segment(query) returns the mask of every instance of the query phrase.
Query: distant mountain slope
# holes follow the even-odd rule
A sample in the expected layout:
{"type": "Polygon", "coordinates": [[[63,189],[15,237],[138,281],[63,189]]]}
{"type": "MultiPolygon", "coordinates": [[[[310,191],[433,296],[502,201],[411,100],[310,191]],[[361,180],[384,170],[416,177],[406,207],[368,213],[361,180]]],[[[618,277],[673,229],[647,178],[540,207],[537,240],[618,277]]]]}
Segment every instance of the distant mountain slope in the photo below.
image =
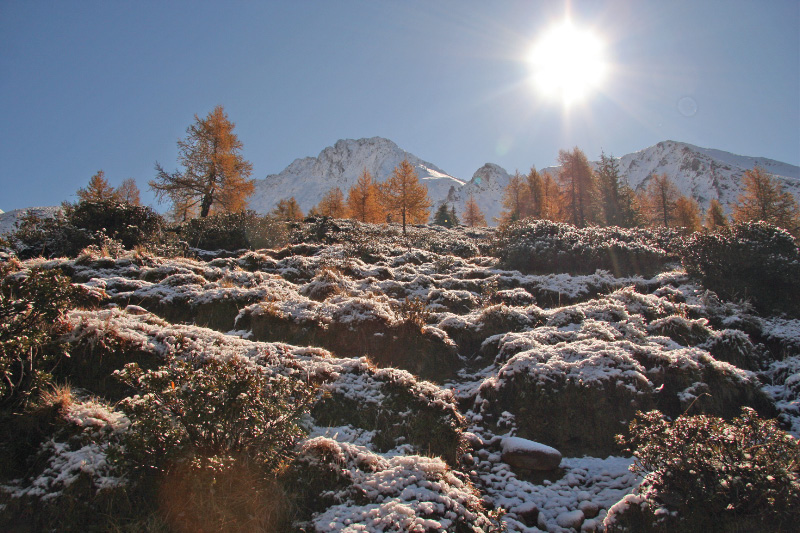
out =
{"type": "Polygon", "coordinates": [[[256,180],[254,195],[250,198],[250,207],[258,212],[265,213],[273,209],[278,201],[285,198],[295,197],[304,213],[317,204],[325,193],[338,186],[346,196],[349,190],[357,181],[364,169],[368,170],[378,182],[383,182],[390,176],[394,168],[406,158],[412,164],[421,180],[428,188],[430,196],[435,199],[445,198],[451,187],[460,188],[465,183],[432,164],[404,151],[391,141],[380,137],[355,140],[350,139],[337,141],[334,146],[326,148],[316,157],[308,157],[296,160],[280,173],[271,175],[261,180],[256,180]]]}
{"type": "Polygon", "coordinates": [[[0,236],[12,232],[16,229],[16,225],[26,213],[32,212],[37,215],[44,218],[55,217],[57,213],[61,211],[61,207],[57,206],[49,206],[45,207],[36,207],[17,209],[7,212],[0,212],[0,236]]]}
{"type": "MultiPolygon", "coordinates": [[[[455,206],[458,213],[463,213],[467,200],[472,196],[483,213],[489,225],[496,225],[495,219],[499,218],[500,214],[503,209],[502,200],[504,191],[509,182],[510,176],[506,170],[494,163],[487,163],[476,171],[470,181],[460,188],[451,190],[444,201],[455,206]]],[[[443,200],[437,200],[437,204],[443,200]]]]}
{"type": "MultiPolygon", "coordinates": [[[[296,160],[280,173],[256,181],[256,190],[250,201],[251,208],[262,213],[270,211],[279,200],[294,196],[305,212],[318,203],[324,194],[334,187],[339,187],[345,195],[366,167],[378,181],[384,181],[404,158],[408,158],[429,190],[429,195],[436,205],[445,202],[454,206],[460,215],[467,201],[471,194],[492,226],[502,210],[502,196],[510,176],[506,170],[490,162],[477,170],[470,181],[465,182],[448,174],[433,164],[403,150],[390,140],[376,137],[367,139],[337,141],[333,146],[326,148],[317,156],[296,160]]],[[[643,150],[619,157],[620,171],[633,188],[644,188],[653,174],[667,174],[676,184],[682,193],[694,197],[704,209],[712,199],[719,199],[725,207],[735,202],[742,191],[741,175],[758,164],[778,178],[785,188],[800,199],[800,167],[764,158],[742,156],[674,141],[664,141],[643,150]]],[[[542,170],[556,174],[558,167],[549,167],[542,170]]]]}
{"type": "Polygon", "coordinates": [[[705,209],[712,199],[717,199],[725,206],[735,203],[742,191],[743,186],[741,178],[744,172],[758,165],[778,178],[784,187],[800,199],[800,167],[764,158],[741,156],[718,150],[702,148],[690,144],[671,141],[664,141],[638,152],[625,155],[620,158],[620,170],[634,188],[646,187],[650,175],[665,173],[676,184],[683,194],[694,197],[705,209]]]}

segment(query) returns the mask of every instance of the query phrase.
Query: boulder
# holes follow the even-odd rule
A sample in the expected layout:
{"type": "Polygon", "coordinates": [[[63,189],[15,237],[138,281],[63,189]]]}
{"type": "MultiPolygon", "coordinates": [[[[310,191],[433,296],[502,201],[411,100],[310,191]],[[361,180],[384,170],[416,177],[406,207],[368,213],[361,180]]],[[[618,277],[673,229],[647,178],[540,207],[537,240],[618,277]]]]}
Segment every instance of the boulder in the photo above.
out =
{"type": "Polygon", "coordinates": [[[502,452],[501,459],[511,466],[524,469],[531,470],[545,471],[557,469],[562,459],[562,455],[558,450],[540,443],[526,439],[517,437],[505,437],[502,441],[502,452]]]}
{"type": "Polygon", "coordinates": [[[576,510],[573,511],[566,512],[559,514],[556,518],[556,523],[563,528],[572,528],[579,531],[584,520],[583,512],[576,510]]]}
{"type": "Polygon", "coordinates": [[[522,505],[517,507],[514,511],[522,523],[529,527],[532,527],[538,525],[540,512],[537,506],[532,502],[527,502],[522,505]]]}
{"type": "Polygon", "coordinates": [[[598,516],[600,508],[599,505],[594,502],[587,500],[580,502],[578,509],[583,512],[586,518],[594,518],[598,516]]]}

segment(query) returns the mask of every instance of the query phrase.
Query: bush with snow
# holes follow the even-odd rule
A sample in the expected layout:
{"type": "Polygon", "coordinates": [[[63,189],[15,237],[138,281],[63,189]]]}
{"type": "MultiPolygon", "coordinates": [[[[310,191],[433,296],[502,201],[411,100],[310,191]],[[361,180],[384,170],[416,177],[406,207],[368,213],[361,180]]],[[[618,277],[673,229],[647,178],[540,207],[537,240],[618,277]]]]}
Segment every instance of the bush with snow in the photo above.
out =
{"type": "Polygon", "coordinates": [[[161,241],[164,219],[151,208],[112,200],[98,202],[82,201],[76,204],[64,204],[63,210],[54,217],[41,217],[32,212],[23,218],[17,229],[9,238],[19,256],[27,258],[39,256],[54,257],[68,256],[75,257],[87,246],[129,248],[140,246],[151,246],[161,241]]]}
{"type": "Polygon", "coordinates": [[[303,443],[298,461],[289,472],[294,487],[300,492],[299,505],[307,518],[306,530],[322,533],[355,532],[406,532],[431,533],[441,531],[468,533],[500,531],[500,526],[485,510],[477,492],[465,475],[449,468],[444,462],[437,458],[410,455],[387,458],[370,452],[364,448],[319,437],[303,443]],[[327,491],[308,490],[323,480],[327,491]]]}
{"type": "Polygon", "coordinates": [[[753,409],[744,408],[740,416],[728,423],[718,417],[682,415],[669,423],[658,410],[638,415],[630,425],[630,437],[619,436],[620,443],[628,447],[636,459],[630,470],[645,476],[635,495],[611,512],[604,522],[610,531],[789,531],[795,529],[800,515],[800,447],[797,440],[779,429],[774,421],[760,419],[753,409]]]}
{"type": "Polygon", "coordinates": [[[261,216],[252,211],[240,211],[242,212],[216,214],[203,218],[196,218],[176,226],[173,230],[192,247],[204,250],[229,250],[275,248],[280,248],[288,243],[288,231],[286,224],[267,215],[261,216]]]}
{"type": "Polygon", "coordinates": [[[683,257],[683,263],[688,273],[700,280],[703,285],[726,299],[743,299],[751,301],[758,309],[765,312],[782,311],[795,315],[800,314],[800,301],[797,297],[800,292],[800,251],[794,237],[786,231],[763,222],[748,222],[726,228],[714,233],[703,232],[694,234],[687,243],[683,257]]]}
{"type": "Polygon", "coordinates": [[[613,227],[599,227],[578,228],[569,224],[542,220],[526,219],[502,228],[495,237],[494,246],[495,252],[505,267],[531,273],[543,273],[564,272],[575,274],[589,274],[599,269],[612,272],[617,276],[636,274],[651,274],[663,269],[666,264],[677,259],[674,248],[679,240],[677,234],[664,230],[628,229],[613,227]]]}
{"type": "MultiPolygon", "coordinates": [[[[66,387],[44,394],[25,411],[24,418],[4,426],[10,437],[12,433],[19,448],[26,446],[27,460],[19,462],[27,467],[16,473],[16,477],[0,486],[0,523],[13,528],[13,524],[24,524],[38,531],[79,531],[112,529],[118,517],[131,511],[123,472],[111,457],[119,453],[121,438],[130,423],[126,417],[103,401],[79,396],[66,387]]],[[[17,458],[13,453],[5,458],[17,458]]],[[[11,472],[2,472],[4,478],[11,472]]]]}
{"type": "Polygon", "coordinates": [[[69,309],[85,299],[85,291],[73,286],[65,276],[55,270],[25,269],[16,261],[0,263],[0,408],[13,408],[23,404],[31,394],[36,394],[47,387],[52,379],[51,373],[68,355],[68,348],[61,337],[70,330],[65,316],[69,309]]]}
{"type": "Polygon", "coordinates": [[[336,427],[345,425],[373,432],[372,443],[378,451],[384,452],[401,447],[409,447],[418,453],[425,453],[439,456],[453,466],[457,465],[465,448],[464,436],[465,422],[456,405],[452,393],[443,391],[427,382],[419,381],[407,372],[395,369],[377,369],[368,365],[361,365],[340,376],[337,380],[322,385],[323,394],[313,407],[312,414],[319,425],[336,427]]]}

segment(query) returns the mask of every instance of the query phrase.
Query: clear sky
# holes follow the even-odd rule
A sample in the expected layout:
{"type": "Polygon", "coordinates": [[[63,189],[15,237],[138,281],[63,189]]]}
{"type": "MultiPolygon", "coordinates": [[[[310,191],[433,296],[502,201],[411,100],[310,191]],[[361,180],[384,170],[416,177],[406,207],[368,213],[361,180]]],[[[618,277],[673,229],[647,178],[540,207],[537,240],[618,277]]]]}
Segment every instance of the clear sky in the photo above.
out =
{"type": "Polygon", "coordinates": [[[257,179],[282,170],[297,157],[314,156],[340,138],[387,137],[408,151],[467,181],[486,161],[496,163],[511,171],[553,165],[560,148],[581,147],[592,160],[604,151],[619,156],[667,139],[800,165],[800,3],[796,0],[735,1],[673,0],[558,3],[554,1],[257,1],[182,2],[176,1],[0,0],[0,210],[75,201],[75,191],[101,168],[113,186],[130,177],[137,179],[145,204],[154,202],[147,188],[156,160],[169,170],[177,169],[177,142],[192,121],[221,103],[232,120],[257,179]],[[568,10],[575,25],[590,29],[604,41],[608,66],[605,81],[582,101],[568,107],[539,93],[531,81],[530,48],[546,30],[561,21],[568,10]]]}

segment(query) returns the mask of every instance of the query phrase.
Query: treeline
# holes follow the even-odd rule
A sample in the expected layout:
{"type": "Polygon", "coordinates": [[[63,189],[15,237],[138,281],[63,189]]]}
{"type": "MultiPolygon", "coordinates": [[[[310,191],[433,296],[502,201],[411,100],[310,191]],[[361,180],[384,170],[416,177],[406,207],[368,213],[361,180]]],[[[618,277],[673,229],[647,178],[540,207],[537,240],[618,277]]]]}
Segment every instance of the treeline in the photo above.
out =
{"type": "Polygon", "coordinates": [[[638,191],[633,190],[620,172],[617,159],[602,153],[597,170],[593,169],[584,153],[577,147],[570,151],[560,150],[558,159],[560,168],[555,178],[548,173],[539,172],[534,168],[525,176],[518,173],[511,177],[503,197],[503,211],[498,222],[505,224],[526,218],[565,222],[580,228],[589,226],[660,227],[680,229],[688,233],[706,229],[715,231],[735,223],[762,221],[785,229],[797,238],[800,234],[800,208],[791,193],[784,191],[778,180],[759,167],[746,171],[743,177],[744,189],[736,204],[730,207],[733,215],[729,218],[720,202],[714,198],[704,214],[695,200],[682,194],[674,183],[664,174],[651,176],[645,181],[646,186],[638,191]]]}
{"type": "MultiPolygon", "coordinates": [[[[758,166],[743,175],[743,192],[727,217],[724,207],[715,198],[704,212],[695,200],[682,194],[674,183],[664,174],[650,176],[639,190],[633,190],[620,171],[617,159],[602,152],[596,170],[581,150],[576,147],[571,150],[561,150],[558,155],[559,169],[555,176],[532,168],[526,176],[515,172],[502,195],[503,210],[496,222],[503,225],[527,218],[569,223],[577,227],[600,226],[673,228],[689,233],[704,229],[715,231],[735,223],[762,221],[787,230],[795,237],[800,236],[800,208],[791,193],[784,191],[779,181],[758,166]]],[[[160,201],[172,204],[166,218],[181,223],[215,214],[245,212],[248,198],[254,191],[254,180],[249,179],[253,166],[241,155],[242,145],[222,106],[216,106],[205,118],[195,117],[195,122],[188,127],[186,138],[178,141],[180,170],[168,172],[156,161],[156,178],[148,183],[160,201]]],[[[365,169],[356,183],[346,193],[337,187],[331,189],[307,214],[351,219],[367,223],[398,222],[406,230],[406,224],[423,224],[431,220],[432,201],[411,164],[406,160],[399,164],[386,182],[380,183],[365,169]]],[[[110,186],[101,169],[91,180],[88,187],[77,192],[81,201],[119,201],[139,205],[139,191],[133,179],[126,180],[116,189],[110,186]]],[[[471,195],[461,213],[445,203],[441,204],[433,217],[433,223],[450,227],[463,223],[468,226],[486,226],[487,220],[471,195]]],[[[279,201],[269,216],[282,221],[302,220],[305,215],[293,196],[279,201]]]]}

